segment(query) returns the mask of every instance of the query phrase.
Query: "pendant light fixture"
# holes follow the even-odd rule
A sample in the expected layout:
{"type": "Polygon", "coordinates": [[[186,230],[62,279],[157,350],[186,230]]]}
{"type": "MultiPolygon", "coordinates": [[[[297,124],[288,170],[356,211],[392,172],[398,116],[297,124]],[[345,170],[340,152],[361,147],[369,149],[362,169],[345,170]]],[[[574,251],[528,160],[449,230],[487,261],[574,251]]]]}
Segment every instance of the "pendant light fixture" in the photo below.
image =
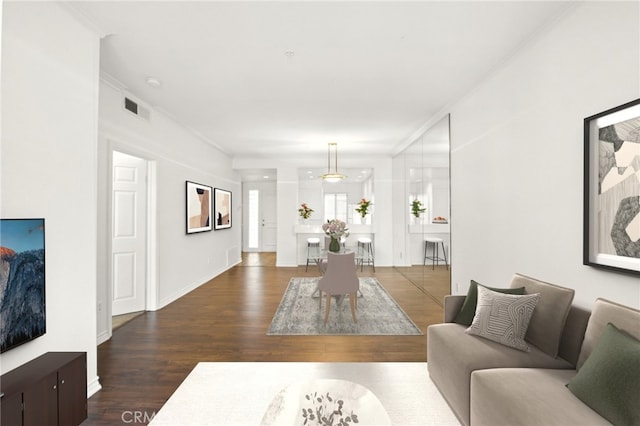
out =
{"type": "Polygon", "coordinates": [[[327,182],[332,183],[338,182],[346,177],[346,176],[339,173],[337,169],[337,143],[328,143],[328,162],[327,173],[321,176],[323,180],[327,182]],[[331,166],[331,162],[332,152],[333,151],[334,155],[333,172],[331,166]]]}

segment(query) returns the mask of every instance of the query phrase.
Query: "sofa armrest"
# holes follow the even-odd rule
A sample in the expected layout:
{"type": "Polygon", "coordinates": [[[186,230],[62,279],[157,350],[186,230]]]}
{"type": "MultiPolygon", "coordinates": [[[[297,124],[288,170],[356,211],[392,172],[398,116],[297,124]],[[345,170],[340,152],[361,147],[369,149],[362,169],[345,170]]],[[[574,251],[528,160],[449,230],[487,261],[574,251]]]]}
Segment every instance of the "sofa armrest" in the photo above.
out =
{"type": "Polygon", "coordinates": [[[446,295],[444,298],[444,323],[450,323],[454,322],[455,318],[460,310],[467,295],[446,295]]]}

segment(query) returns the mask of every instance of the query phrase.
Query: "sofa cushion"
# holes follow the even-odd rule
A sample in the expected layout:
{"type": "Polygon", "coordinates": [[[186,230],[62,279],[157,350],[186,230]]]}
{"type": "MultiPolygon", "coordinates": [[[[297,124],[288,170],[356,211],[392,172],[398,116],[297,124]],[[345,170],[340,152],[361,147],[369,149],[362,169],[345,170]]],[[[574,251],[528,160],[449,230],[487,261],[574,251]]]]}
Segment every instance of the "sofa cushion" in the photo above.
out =
{"type": "Polygon", "coordinates": [[[596,345],[578,373],[567,385],[568,389],[582,401],[612,423],[616,425],[640,425],[640,341],[619,330],[610,322],[596,345]]]}
{"type": "Polygon", "coordinates": [[[574,295],[574,290],[562,287],[522,275],[517,273],[513,278],[510,285],[511,288],[525,287],[525,294],[540,293],[540,299],[531,318],[525,339],[532,344],[551,356],[557,356],[560,343],[566,320],[574,295]]]}
{"type": "Polygon", "coordinates": [[[443,300],[444,304],[444,315],[443,322],[447,323],[451,323],[455,321],[456,316],[460,310],[466,298],[466,295],[445,295],[443,300]]]}
{"type": "Polygon", "coordinates": [[[568,316],[567,317],[558,352],[558,356],[572,363],[575,369],[577,363],[587,326],[591,313],[591,311],[575,305],[571,305],[568,316]]]}
{"type": "MultiPolygon", "coordinates": [[[[467,294],[463,304],[454,321],[459,324],[470,326],[475,315],[477,302],[477,289],[478,285],[482,285],[471,279],[467,294]]],[[[524,287],[516,288],[498,288],[483,286],[497,292],[508,294],[517,294],[521,295],[524,294],[525,288],[524,287]]]]}
{"type": "Polygon", "coordinates": [[[600,298],[598,298],[595,303],[590,316],[578,361],[577,368],[580,369],[591,353],[597,342],[609,323],[614,324],[617,328],[626,332],[635,338],[640,340],[640,311],[629,307],[625,306],[600,298]]]}
{"type": "Polygon", "coordinates": [[[471,372],[482,369],[509,367],[574,369],[572,365],[565,360],[549,356],[535,347],[531,347],[530,352],[525,352],[508,347],[495,342],[465,333],[465,327],[455,323],[430,325],[427,329],[427,365],[431,377],[449,404],[460,421],[465,425],[469,425],[470,384],[471,372]]]}
{"type": "Polygon", "coordinates": [[[473,372],[471,379],[471,424],[475,426],[524,426],[539,425],[552,426],[585,425],[594,426],[611,424],[572,394],[564,385],[576,374],[575,370],[510,368],[497,368],[499,369],[480,370],[473,372]]]}
{"type": "Polygon", "coordinates": [[[540,294],[528,295],[503,294],[489,290],[482,286],[478,286],[478,299],[476,311],[472,324],[466,331],[466,333],[480,336],[513,348],[528,352],[530,350],[529,345],[524,340],[531,316],[540,297],[540,294]]]}

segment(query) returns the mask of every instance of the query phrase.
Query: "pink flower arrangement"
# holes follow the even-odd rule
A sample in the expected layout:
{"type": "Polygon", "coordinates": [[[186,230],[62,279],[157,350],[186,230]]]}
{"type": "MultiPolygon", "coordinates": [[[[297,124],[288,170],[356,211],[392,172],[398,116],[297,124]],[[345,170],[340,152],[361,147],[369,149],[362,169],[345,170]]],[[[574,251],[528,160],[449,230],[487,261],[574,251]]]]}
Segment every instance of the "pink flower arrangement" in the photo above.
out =
{"type": "Polygon", "coordinates": [[[308,219],[314,211],[314,210],[308,207],[306,203],[302,203],[300,208],[298,210],[300,216],[304,219],[308,219]]]}
{"type": "Polygon", "coordinates": [[[370,200],[367,200],[363,197],[359,203],[359,207],[354,210],[359,213],[363,219],[367,214],[368,212],[368,209],[372,204],[370,200]]]}
{"type": "Polygon", "coordinates": [[[334,239],[338,239],[343,236],[347,237],[349,234],[347,226],[346,228],[346,223],[338,219],[334,219],[328,221],[322,225],[322,228],[326,235],[327,235],[334,239]]]}

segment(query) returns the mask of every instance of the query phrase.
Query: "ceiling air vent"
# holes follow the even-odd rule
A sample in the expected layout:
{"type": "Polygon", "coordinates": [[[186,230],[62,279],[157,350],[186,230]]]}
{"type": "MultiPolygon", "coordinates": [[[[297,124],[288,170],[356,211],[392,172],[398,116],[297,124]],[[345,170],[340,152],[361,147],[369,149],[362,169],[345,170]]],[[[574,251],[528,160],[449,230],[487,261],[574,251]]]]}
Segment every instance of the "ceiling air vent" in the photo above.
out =
{"type": "Polygon", "coordinates": [[[149,120],[150,116],[149,110],[141,106],[136,102],[129,98],[125,97],[124,100],[124,108],[130,112],[146,120],[149,120]]]}

